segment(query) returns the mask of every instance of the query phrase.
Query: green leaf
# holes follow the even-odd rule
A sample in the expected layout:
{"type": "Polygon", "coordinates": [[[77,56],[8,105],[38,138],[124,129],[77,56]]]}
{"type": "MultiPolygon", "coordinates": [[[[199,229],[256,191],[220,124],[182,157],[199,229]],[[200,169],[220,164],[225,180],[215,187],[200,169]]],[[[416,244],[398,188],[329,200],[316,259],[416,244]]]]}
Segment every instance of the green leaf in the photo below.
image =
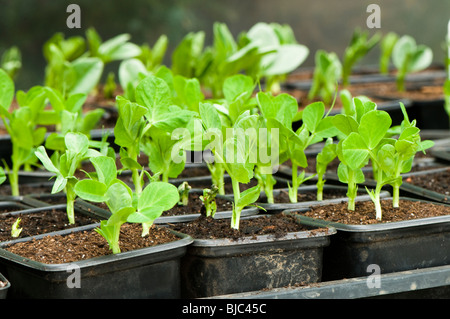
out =
{"type": "Polygon", "coordinates": [[[392,121],[388,113],[384,111],[374,110],[367,113],[362,116],[358,130],[367,147],[371,150],[377,147],[378,143],[384,138],[390,127],[392,123],[392,121]]]}
{"type": "Polygon", "coordinates": [[[86,152],[89,146],[89,140],[85,134],[79,133],[75,133],[69,132],[64,136],[65,143],[67,150],[72,152],[76,154],[82,154],[86,152]]]}
{"type": "Polygon", "coordinates": [[[15,89],[14,82],[4,70],[0,69],[0,107],[7,113],[14,97],[14,91],[15,89]]]}
{"type": "Polygon", "coordinates": [[[107,200],[107,204],[113,214],[114,214],[120,210],[125,207],[129,207],[133,206],[132,195],[131,189],[122,183],[113,183],[106,191],[107,200]]]}
{"type": "Polygon", "coordinates": [[[101,182],[95,180],[85,179],[86,180],[81,180],[76,183],[74,189],[75,193],[81,198],[88,201],[95,202],[104,202],[108,200],[108,198],[106,195],[107,188],[105,184],[101,182]]]}
{"type": "Polygon", "coordinates": [[[241,207],[245,207],[256,202],[258,199],[261,193],[260,185],[257,185],[242,192],[239,199],[236,204],[236,206],[241,207]]]}
{"type": "Polygon", "coordinates": [[[304,110],[303,111],[303,115],[302,119],[304,123],[310,132],[315,132],[317,128],[325,113],[325,107],[323,102],[319,101],[320,102],[315,102],[306,106],[304,110]]]}
{"type": "Polygon", "coordinates": [[[346,163],[351,169],[355,170],[362,167],[367,163],[369,155],[369,151],[367,146],[363,138],[359,134],[352,132],[348,137],[343,140],[342,145],[342,153],[346,163]]]}
{"type": "Polygon", "coordinates": [[[96,157],[89,158],[95,168],[98,178],[99,182],[105,184],[108,188],[117,177],[117,169],[115,161],[113,158],[106,156],[100,156],[96,157]]]}
{"type": "Polygon", "coordinates": [[[80,58],[71,63],[76,76],[75,82],[70,91],[71,94],[81,93],[86,94],[90,94],[99,82],[102,74],[104,66],[102,61],[97,58],[80,58]]]}

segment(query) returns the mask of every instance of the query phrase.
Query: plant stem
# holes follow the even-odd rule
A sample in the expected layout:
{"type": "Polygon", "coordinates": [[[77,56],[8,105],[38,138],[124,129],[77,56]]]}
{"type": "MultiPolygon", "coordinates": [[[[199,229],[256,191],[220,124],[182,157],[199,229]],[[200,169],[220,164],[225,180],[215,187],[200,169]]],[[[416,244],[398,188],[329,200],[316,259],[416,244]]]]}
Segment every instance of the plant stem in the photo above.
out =
{"type": "Polygon", "coordinates": [[[318,180],[316,184],[317,188],[317,201],[322,201],[323,199],[323,189],[325,182],[325,180],[323,180],[323,175],[318,175],[318,180]]]}
{"type": "Polygon", "coordinates": [[[74,189],[74,187],[70,181],[66,184],[66,196],[67,202],[66,209],[67,215],[69,222],[69,224],[75,224],[74,207],[74,203],[76,196],[74,189]]]}
{"type": "Polygon", "coordinates": [[[264,190],[267,198],[267,203],[272,204],[274,203],[273,188],[273,176],[270,174],[264,174],[265,176],[264,180],[266,181],[264,186],[264,190]]]}
{"type": "Polygon", "coordinates": [[[357,188],[358,190],[357,184],[353,181],[355,181],[355,174],[353,170],[349,168],[348,173],[348,188],[347,193],[348,201],[348,205],[347,209],[351,211],[355,211],[355,204],[357,193],[357,188]]]}
{"type": "Polygon", "coordinates": [[[233,191],[234,197],[234,201],[232,217],[231,222],[231,228],[235,229],[239,229],[240,214],[242,209],[241,207],[237,205],[238,202],[240,198],[240,193],[239,182],[232,178],[231,180],[232,182],[233,191]]]}
{"type": "Polygon", "coordinates": [[[297,164],[292,163],[292,188],[289,189],[289,194],[290,202],[293,203],[297,203],[298,199],[297,201],[298,175],[298,168],[297,164]]]}

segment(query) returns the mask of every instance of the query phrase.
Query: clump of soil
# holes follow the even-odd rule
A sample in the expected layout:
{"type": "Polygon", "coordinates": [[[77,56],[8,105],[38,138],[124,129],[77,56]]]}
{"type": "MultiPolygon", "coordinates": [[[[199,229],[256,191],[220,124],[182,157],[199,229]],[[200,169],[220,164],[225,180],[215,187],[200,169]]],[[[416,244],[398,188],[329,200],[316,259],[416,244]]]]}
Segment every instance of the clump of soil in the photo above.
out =
{"type": "MultiPolygon", "coordinates": [[[[32,260],[48,264],[56,264],[73,262],[112,254],[106,240],[98,233],[94,230],[88,230],[90,231],[76,232],[66,235],[47,236],[39,240],[33,239],[30,241],[14,244],[5,248],[6,250],[32,260]]],[[[149,236],[141,237],[142,227],[140,224],[123,224],[121,230],[119,244],[122,252],[129,251],[175,241],[180,239],[167,229],[160,227],[151,227],[149,236]]]]}
{"type": "Polygon", "coordinates": [[[430,217],[450,215],[450,207],[426,202],[405,200],[400,200],[398,208],[392,208],[392,200],[381,200],[382,212],[382,221],[377,221],[375,217],[375,209],[372,201],[356,202],[355,207],[355,211],[348,211],[348,203],[344,202],[336,204],[312,207],[307,212],[301,213],[308,217],[339,223],[353,225],[363,225],[394,222],[430,217]]]}
{"type": "Polygon", "coordinates": [[[19,238],[21,238],[72,228],[97,223],[101,220],[84,214],[75,212],[75,224],[69,225],[66,210],[58,210],[53,208],[46,210],[34,213],[18,214],[4,213],[0,215],[0,241],[5,241],[14,239],[11,235],[11,228],[14,222],[20,217],[21,221],[18,227],[22,228],[19,238]]]}
{"type": "Polygon", "coordinates": [[[424,188],[428,190],[437,192],[438,193],[446,195],[450,195],[450,187],[449,183],[450,179],[450,167],[449,169],[443,170],[435,173],[431,173],[414,175],[410,176],[405,179],[405,182],[412,184],[416,186],[424,188]]]}
{"type": "Polygon", "coordinates": [[[309,230],[311,229],[297,222],[296,218],[292,216],[286,215],[280,213],[269,216],[259,216],[255,218],[243,219],[240,220],[239,230],[232,229],[230,225],[231,221],[227,218],[220,219],[216,219],[202,215],[195,220],[187,223],[182,223],[170,225],[171,229],[187,234],[196,239],[222,239],[226,238],[236,240],[246,237],[254,237],[258,235],[272,235],[276,238],[282,237],[291,232],[296,232],[309,230]]]}

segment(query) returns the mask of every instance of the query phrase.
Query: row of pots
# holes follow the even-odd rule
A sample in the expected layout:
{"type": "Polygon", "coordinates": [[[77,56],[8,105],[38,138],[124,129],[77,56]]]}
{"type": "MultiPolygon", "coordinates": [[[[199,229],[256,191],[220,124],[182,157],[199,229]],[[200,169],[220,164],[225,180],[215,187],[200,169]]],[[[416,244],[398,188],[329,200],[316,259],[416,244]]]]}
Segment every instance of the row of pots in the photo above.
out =
{"type": "MultiPolygon", "coordinates": [[[[281,296],[305,297],[308,289],[322,290],[313,296],[329,298],[329,294],[322,292],[340,283],[349,286],[361,286],[368,273],[368,265],[379,265],[382,277],[394,278],[397,273],[405,281],[405,272],[420,268],[420,272],[427,275],[435,266],[442,276],[442,267],[448,264],[446,254],[442,254],[449,231],[449,216],[430,219],[362,226],[351,226],[312,219],[300,215],[311,206],[319,203],[309,202],[278,204],[265,204],[263,198],[258,204],[264,211],[250,206],[244,213],[245,218],[263,214],[275,214],[281,211],[287,214],[301,213],[297,217],[301,223],[322,231],[311,230],[292,234],[282,239],[274,240],[268,236],[240,241],[221,239],[200,240],[181,234],[178,242],[160,247],[145,248],[135,252],[122,253],[118,256],[107,256],[81,262],[74,263],[81,271],[82,289],[68,288],[68,264],[50,265],[32,261],[11,253],[4,249],[12,241],[0,243],[0,273],[4,274],[9,284],[2,289],[7,291],[10,298],[30,297],[49,298],[143,298],[173,298],[186,297],[235,298],[281,296]],[[127,280],[117,280],[116,271],[120,271],[127,280]],[[144,266],[144,272],[136,275],[137,265],[144,266]],[[155,293],[148,290],[149,286],[159,289],[155,293]],[[243,279],[251,277],[250,284],[246,285],[243,279]],[[271,257],[264,257],[262,253],[272,253],[271,257]],[[291,265],[290,271],[285,271],[286,265],[291,265]],[[44,284],[44,288],[34,288],[39,284],[44,284]],[[241,265],[238,257],[245,256],[241,265]],[[157,253],[157,257],[148,255],[153,252],[157,253]],[[136,282],[129,282],[130,278],[135,278],[136,282]]],[[[39,201],[39,195],[28,196],[24,195],[17,201],[30,212],[47,209],[47,204],[39,201]],[[37,205],[43,206],[38,208],[29,208],[37,205]]],[[[107,218],[107,212],[78,199],[77,210],[100,214],[100,218],[107,218]]],[[[162,217],[155,223],[162,227],[179,222],[184,222],[194,219],[199,215],[184,216],[179,220],[175,217],[162,217]]],[[[344,186],[338,184],[330,172],[325,190],[345,190],[344,186]]],[[[333,295],[343,297],[367,297],[389,292],[383,284],[383,290],[370,290],[370,294],[364,295],[353,294],[333,295]]],[[[299,188],[299,192],[316,192],[315,185],[304,185],[299,188]]],[[[321,205],[345,201],[345,196],[335,199],[325,200],[321,205]]],[[[70,232],[91,229],[99,224],[95,224],[62,232],[70,232]]],[[[274,192],[286,191],[283,177],[278,177],[280,188],[274,192]]],[[[230,211],[218,213],[217,218],[229,218],[230,211]]],[[[406,195],[413,195],[405,182],[402,188],[406,195]]],[[[367,195],[361,195],[358,200],[368,200],[367,195]]],[[[201,189],[192,189],[192,193],[201,192],[201,189]]],[[[386,191],[383,196],[388,198],[390,192],[386,191]]],[[[26,241],[31,239],[23,238],[15,241],[26,241]]],[[[436,197],[426,199],[437,201],[436,197]]],[[[55,207],[65,208],[63,204],[55,207]]],[[[233,200],[228,194],[227,199],[233,200]]]]}
{"type": "MultiPolygon", "coordinates": [[[[177,233],[180,239],[172,243],[74,263],[52,265],[36,262],[11,253],[5,249],[12,241],[0,242],[0,273],[5,275],[6,286],[0,289],[3,294],[7,290],[9,298],[127,298],[168,298],[191,297],[229,298],[286,297],[304,298],[317,297],[363,298],[384,294],[410,293],[414,282],[418,290],[444,286],[434,283],[426,284],[423,275],[439,279],[446,275],[448,261],[445,252],[450,220],[447,216],[421,220],[364,226],[350,226],[308,218],[301,215],[308,207],[320,203],[306,202],[295,204],[266,204],[262,201],[257,205],[262,208],[250,207],[245,211],[244,218],[254,218],[261,215],[273,215],[277,213],[294,214],[301,224],[308,225],[311,229],[274,240],[269,235],[262,238],[237,241],[225,239],[197,239],[185,234],[177,233]],[[367,289],[368,265],[377,265],[381,272],[382,289],[367,289]],[[68,268],[81,270],[82,288],[68,288],[68,268]],[[357,286],[363,286],[364,282],[367,286],[358,293],[351,292],[357,286]],[[404,284],[396,287],[390,283],[389,278],[404,284]],[[406,284],[411,277],[415,278],[408,288],[406,284]],[[285,271],[286,265],[292,265],[291,271],[285,271]],[[263,256],[263,252],[271,253],[270,257],[263,256]],[[341,292],[331,296],[330,291],[341,292]],[[249,285],[243,282],[250,277],[249,285]],[[383,248],[390,250],[388,255],[383,248]],[[38,288],[41,283],[45,288],[38,288]]],[[[419,118],[419,128],[441,128],[436,121],[428,127],[420,116],[430,114],[428,106],[423,113],[414,99],[386,99],[386,110],[393,116],[399,110],[392,106],[402,100],[407,107],[411,118],[419,118]]],[[[15,197],[14,199],[27,206],[26,212],[48,208],[43,195],[15,197]]],[[[427,191],[413,192],[406,181],[402,187],[405,196],[433,201],[446,206],[447,197],[430,196],[427,191]]],[[[162,218],[155,223],[161,228],[199,217],[194,215],[167,219],[162,218]]],[[[99,219],[107,218],[106,212],[82,201],[77,201],[77,210],[99,213],[99,219]]],[[[331,172],[327,177],[328,184],[325,189],[342,188],[331,172]]],[[[67,233],[96,228],[98,223],[63,231],[67,233]]],[[[315,191],[314,185],[306,185],[299,188],[299,192],[315,191]]],[[[280,187],[276,192],[287,191],[282,189],[286,182],[281,175],[277,180],[280,187]]],[[[321,205],[344,201],[344,197],[323,201],[321,205]]],[[[47,236],[47,234],[14,240],[20,242],[47,236]]],[[[218,218],[229,218],[230,211],[217,214],[218,218]]],[[[448,131],[443,131],[444,147],[448,131]]],[[[361,195],[358,200],[368,200],[367,195],[361,195]]],[[[41,183],[47,180],[48,176],[43,174],[41,183]]],[[[389,199],[389,191],[382,194],[389,199]]],[[[433,113],[444,111],[440,103],[440,109],[433,113]]],[[[191,178],[192,183],[201,178],[191,178]]],[[[368,180],[367,187],[374,186],[368,180]]]]}

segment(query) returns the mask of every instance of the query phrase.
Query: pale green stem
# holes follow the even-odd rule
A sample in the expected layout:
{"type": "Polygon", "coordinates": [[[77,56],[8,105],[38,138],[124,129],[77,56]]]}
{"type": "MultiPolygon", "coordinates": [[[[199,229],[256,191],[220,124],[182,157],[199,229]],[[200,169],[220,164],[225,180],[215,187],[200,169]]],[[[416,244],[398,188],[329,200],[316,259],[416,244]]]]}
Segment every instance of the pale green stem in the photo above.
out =
{"type": "Polygon", "coordinates": [[[74,204],[75,199],[76,195],[74,191],[73,186],[69,181],[66,186],[66,194],[67,202],[66,209],[67,215],[69,222],[69,224],[75,224],[74,204]]]}
{"type": "Polygon", "coordinates": [[[297,197],[298,171],[297,167],[299,167],[296,164],[292,163],[292,186],[289,191],[289,196],[291,204],[292,203],[297,203],[297,197]]]}
{"type": "Polygon", "coordinates": [[[235,180],[233,178],[231,179],[232,183],[234,197],[234,201],[232,217],[231,222],[231,228],[235,229],[239,229],[240,213],[241,215],[242,208],[237,205],[238,200],[239,202],[240,197],[240,193],[239,182],[235,180]]]}
{"type": "Polygon", "coordinates": [[[267,198],[267,203],[272,204],[274,203],[273,186],[272,179],[272,175],[270,174],[265,174],[266,176],[265,181],[266,179],[266,182],[264,186],[264,190],[267,198]]]}

